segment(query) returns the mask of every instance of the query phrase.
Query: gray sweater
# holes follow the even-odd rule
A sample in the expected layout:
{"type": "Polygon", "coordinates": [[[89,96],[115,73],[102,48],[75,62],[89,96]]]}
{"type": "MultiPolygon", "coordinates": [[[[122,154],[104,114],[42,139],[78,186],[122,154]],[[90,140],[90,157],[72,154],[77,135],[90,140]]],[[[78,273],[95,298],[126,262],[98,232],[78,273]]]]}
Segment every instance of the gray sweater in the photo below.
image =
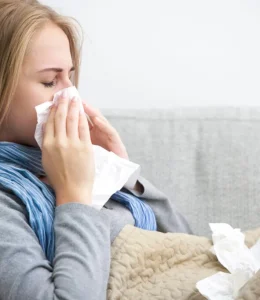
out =
{"type": "MultiPolygon", "coordinates": [[[[27,212],[21,201],[16,196],[0,190],[0,300],[98,300],[105,299],[110,267],[110,246],[115,238],[126,224],[134,224],[134,220],[130,212],[124,207],[114,201],[109,200],[104,208],[100,211],[80,203],[70,203],[62,205],[56,208],[54,225],[55,237],[55,258],[52,266],[46,258],[44,253],[33,230],[29,225],[27,212]]],[[[139,180],[144,188],[144,194],[139,194],[133,191],[127,191],[138,196],[151,206],[156,215],[158,230],[164,232],[181,232],[192,233],[186,221],[177,211],[172,201],[170,202],[167,197],[141,176],[139,180]]]]}

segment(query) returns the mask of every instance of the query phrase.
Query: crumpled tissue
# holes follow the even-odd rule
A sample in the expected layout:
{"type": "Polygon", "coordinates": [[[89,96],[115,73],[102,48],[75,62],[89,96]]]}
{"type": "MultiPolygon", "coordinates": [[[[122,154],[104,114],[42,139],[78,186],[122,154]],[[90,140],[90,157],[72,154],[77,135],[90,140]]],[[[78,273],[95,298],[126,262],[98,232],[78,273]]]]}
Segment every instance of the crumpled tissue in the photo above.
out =
{"type": "Polygon", "coordinates": [[[238,229],[233,229],[230,225],[223,223],[211,223],[210,226],[212,233],[213,246],[211,249],[212,253],[216,255],[219,261],[230,273],[219,272],[211,276],[197,282],[196,286],[200,293],[208,300],[235,300],[240,289],[260,268],[260,239],[255,245],[249,249],[245,244],[245,235],[238,229]]]}
{"type": "MultiPolygon", "coordinates": [[[[95,177],[92,195],[92,206],[99,210],[100,210],[114,193],[124,187],[129,189],[133,188],[140,174],[140,165],[118,156],[112,152],[108,151],[101,147],[93,144],[95,167],[95,177]]],[[[70,87],[60,91],[55,94],[53,100],[42,104],[35,107],[37,115],[37,124],[34,136],[40,148],[42,147],[43,135],[43,124],[47,121],[51,106],[56,102],[61,94],[65,92],[70,100],[74,97],[80,102],[80,110],[84,112],[84,109],[82,104],[82,100],[75,86],[70,87]]]]}

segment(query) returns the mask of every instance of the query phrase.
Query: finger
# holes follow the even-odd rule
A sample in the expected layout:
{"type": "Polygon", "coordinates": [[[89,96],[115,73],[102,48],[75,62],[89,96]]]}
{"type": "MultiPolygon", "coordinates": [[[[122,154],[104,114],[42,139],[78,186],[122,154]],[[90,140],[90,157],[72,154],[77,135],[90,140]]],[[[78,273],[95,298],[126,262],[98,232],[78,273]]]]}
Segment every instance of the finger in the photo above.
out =
{"type": "Polygon", "coordinates": [[[108,135],[109,139],[112,140],[117,139],[119,135],[115,128],[109,123],[99,117],[94,117],[96,118],[93,118],[94,125],[98,127],[99,129],[99,130],[108,135]]]}
{"type": "Polygon", "coordinates": [[[55,116],[55,136],[56,136],[62,139],[65,138],[66,138],[67,134],[66,129],[66,125],[68,109],[69,100],[68,98],[61,95],[58,100],[56,113],[55,116]]]}
{"type": "Polygon", "coordinates": [[[78,128],[78,132],[80,140],[85,142],[89,142],[91,143],[90,135],[90,131],[87,119],[84,112],[80,112],[79,117],[78,128]]]}
{"type": "Polygon", "coordinates": [[[100,118],[105,120],[107,121],[103,115],[100,111],[100,110],[97,109],[91,106],[85,102],[81,102],[83,103],[83,107],[85,112],[91,119],[91,121],[93,117],[100,117],[100,118]]]}
{"type": "Polygon", "coordinates": [[[57,109],[55,105],[54,105],[52,106],[51,106],[49,115],[47,119],[47,121],[44,125],[44,136],[54,137],[55,135],[55,129],[54,122],[55,118],[56,110],[57,109]]]}
{"type": "Polygon", "coordinates": [[[72,139],[78,139],[79,137],[78,127],[79,119],[79,101],[74,97],[71,101],[70,105],[69,106],[67,117],[67,137],[71,138],[72,139]]]}

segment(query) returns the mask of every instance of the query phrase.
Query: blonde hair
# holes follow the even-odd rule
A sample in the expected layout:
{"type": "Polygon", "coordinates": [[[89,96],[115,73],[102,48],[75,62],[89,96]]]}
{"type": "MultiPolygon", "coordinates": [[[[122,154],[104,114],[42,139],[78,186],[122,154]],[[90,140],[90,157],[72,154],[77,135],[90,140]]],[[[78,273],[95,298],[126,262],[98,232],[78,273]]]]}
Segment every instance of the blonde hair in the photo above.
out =
{"type": "Polygon", "coordinates": [[[67,36],[69,41],[73,64],[75,68],[75,72],[72,80],[74,85],[78,85],[80,62],[80,56],[82,41],[82,33],[79,29],[78,23],[76,23],[75,19],[63,16],[59,14],[49,7],[41,4],[36,0],[0,0],[0,126],[2,125],[8,115],[10,107],[17,85],[22,66],[30,41],[35,33],[43,27],[46,23],[51,22],[61,28],[67,36]]]}

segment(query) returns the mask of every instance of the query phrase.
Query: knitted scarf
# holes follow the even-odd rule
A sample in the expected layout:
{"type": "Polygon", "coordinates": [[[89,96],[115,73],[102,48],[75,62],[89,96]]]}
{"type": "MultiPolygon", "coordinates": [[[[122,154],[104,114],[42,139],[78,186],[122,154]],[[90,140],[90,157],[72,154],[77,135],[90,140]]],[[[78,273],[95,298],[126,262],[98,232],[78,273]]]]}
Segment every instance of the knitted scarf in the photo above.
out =
{"type": "MultiPolygon", "coordinates": [[[[54,232],[53,227],[55,204],[55,194],[53,189],[48,185],[42,182],[38,177],[46,175],[42,166],[42,154],[40,148],[29,147],[14,143],[4,142],[0,142],[0,187],[11,192],[21,200],[25,206],[28,213],[29,223],[38,238],[40,244],[48,260],[52,263],[54,256],[54,232]]],[[[150,207],[140,199],[121,190],[112,195],[111,198],[128,208],[131,212],[135,221],[135,226],[147,230],[156,230],[156,221],[154,213],[150,207]]]]}

